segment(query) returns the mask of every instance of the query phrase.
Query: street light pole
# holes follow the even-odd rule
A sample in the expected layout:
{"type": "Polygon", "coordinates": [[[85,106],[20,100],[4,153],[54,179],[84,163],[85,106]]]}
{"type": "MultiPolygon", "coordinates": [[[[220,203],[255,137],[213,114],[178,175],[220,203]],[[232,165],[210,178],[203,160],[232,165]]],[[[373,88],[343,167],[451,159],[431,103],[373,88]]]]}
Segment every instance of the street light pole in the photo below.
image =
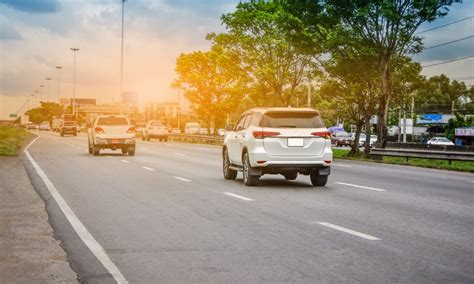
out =
{"type": "Polygon", "coordinates": [[[60,68],[61,70],[62,66],[56,66],[57,72],[58,70],[57,83],[57,99],[59,105],[60,103],[60,68]]]}
{"type": "Polygon", "coordinates": [[[38,96],[39,91],[37,90],[33,91],[36,93],[35,99],[36,97],[35,101],[35,105],[39,105],[38,102],[39,101],[38,96]]]}
{"type": "Polygon", "coordinates": [[[76,79],[76,52],[79,51],[79,48],[71,48],[71,49],[73,52],[74,56],[73,79],[73,100],[72,104],[73,108],[73,114],[75,114],[75,97],[76,79]]]}
{"type": "Polygon", "coordinates": [[[47,81],[47,102],[49,102],[50,96],[50,82],[51,78],[49,77],[48,77],[44,79],[48,80],[47,81]]]}
{"type": "Polygon", "coordinates": [[[120,94],[119,98],[121,103],[123,104],[124,99],[123,96],[123,65],[124,65],[123,61],[124,33],[124,5],[126,1],[127,0],[122,0],[122,15],[121,38],[121,56],[120,75],[120,94]]]}

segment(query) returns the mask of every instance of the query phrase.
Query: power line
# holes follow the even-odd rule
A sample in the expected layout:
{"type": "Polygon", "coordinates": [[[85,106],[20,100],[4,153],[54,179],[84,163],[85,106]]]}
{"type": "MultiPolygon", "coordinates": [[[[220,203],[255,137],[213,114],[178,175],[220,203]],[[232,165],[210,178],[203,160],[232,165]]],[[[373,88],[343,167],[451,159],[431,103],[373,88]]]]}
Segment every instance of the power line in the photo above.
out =
{"type": "Polygon", "coordinates": [[[423,68],[439,65],[448,63],[452,62],[459,61],[467,59],[474,57],[474,55],[472,55],[464,57],[451,60],[441,62],[428,65],[420,66],[423,68]]]}
{"type": "Polygon", "coordinates": [[[417,34],[419,34],[434,30],[451,25],[459,22],[464,21],[469,19],[474,18],[474,16],[470,16],[470,17],[465,18],[452,22],[436,27],[421,31],[416,33],[417,34]]]}
{"type": "Polygon", "coordinates": [[[461,41],[472,38],[474,37],[474,35],[473,35],[459,39],[443,43],[428,47],[423,50],[426,50],[442,46],[450,44],[461,41]]]}

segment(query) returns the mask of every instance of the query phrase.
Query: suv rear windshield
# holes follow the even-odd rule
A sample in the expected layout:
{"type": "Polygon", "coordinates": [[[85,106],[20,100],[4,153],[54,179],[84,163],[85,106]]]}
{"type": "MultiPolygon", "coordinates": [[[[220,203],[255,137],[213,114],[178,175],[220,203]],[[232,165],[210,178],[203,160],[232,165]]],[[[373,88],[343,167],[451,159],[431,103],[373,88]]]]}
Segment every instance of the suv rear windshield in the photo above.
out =
{"type": "Polygon", "coordinates": [[[321,128],[325,127],[322,120],[317,112],[299,112],[283,111],[278,112],[271,112],[265,113],[261,122],[260,126],[264,127],[275,128],[321,128]]]}
{"type": "Polygon", "coordinates": [[[76,124],[73,122],[64,122],[64,125],[67,126],[73,126],[76,124]]]}
{"type": "Polygon", "coordinates": [[[153,122],[152,121],[151,126],[162,126],[164,125],[160,122],[153,122]]]}
{"type": "Polygon", "coordinates": [[[128,125],[127,119],[124,117],[108,116],[110,117],[100,117],[98,120],[97,125],[128,125]]]}

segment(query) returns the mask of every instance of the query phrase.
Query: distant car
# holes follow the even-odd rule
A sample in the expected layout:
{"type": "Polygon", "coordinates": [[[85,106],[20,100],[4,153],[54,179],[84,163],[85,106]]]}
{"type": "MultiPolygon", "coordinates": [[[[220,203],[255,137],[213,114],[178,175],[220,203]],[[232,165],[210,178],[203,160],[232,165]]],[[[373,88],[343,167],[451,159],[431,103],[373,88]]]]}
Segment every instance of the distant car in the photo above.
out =
{"type": "Polygon", "coordinates": [[[150,120],[142,130],[142,140],[147,141],[148,141],[153,138],[156,138],[160,140],[158,141],[165,141],[165,143],[168,139],[168,130],[166,126],[161,122],[156,120],[150,120]]]}
{"type": "Polygon", "coordinates": [[[200,128],[198,134],[204,135],[208,135],[208,129],[206,128],[200,128]]]}
{"type": "Polygon", "coordinates": [[[131,125],[127,117],[120,115],[106,115],[104,116],[98,116],[90,128],[88,128],[88,145],[89,153],[97,157],[102,149],[110,149],[114,150],[121,149],[123,154],[127,154],[131,156],[135,154],[136,145],[135,136],[135,127],[131,125]]]}
{"type": "Polygon", "coordinates": [[[366,135],[365,133],[361,133],[359,139],[359,147],[364,147],[365,145],[366,139],[366,135]]]}
{"type": "Polygon", "coordinates": [[[335,132],[331,137],[331,143],[337,147],[342,146],[349,146],[352,144],[353,140],[350,135],[350,134],[344,131],[337,131],[339,132],[335,132]]]}
{"type": "Polygon", "coordinates": [[[229,134],[225,137],[222,150],[223,164],[223,174],[225,179],[235,179],[238,171],[242,171],[244,184],[248,186],[257,185],[261,176],[265,174],[281,174],[288,180],[295,180],[299,174],[309,175],[313,186],[324,186],[327,182],[333,157],[331,147],[330,133],[325,126],[318,111],[308,108],[254,108],[242,114],[236,126],[231,129],[229,125],[229,134]]]}
{"type": "Polygon", "coordinates": [[[454,143],[445,137],[434,137],[427,141],[428,146],[429,145],[439,145],[448,146],[455,145],[454,143]]]}
{"type": "Polygon", "coordinates": [[[40,124],[39,129],[41,131],[49,131],[51,130],[50,123],[48,121],[44,121],[40,124]]]}
{"type": "Polygon", "coordinates": [[[371,135],[370,138],[369,146],[371,147],[375,145],[376,144],[378,139],[377,140],[377,135],[371,135]]]}
{"type": "Polygon", "coordinates": [[[59,132],[62,137],[65,135],[70,134],[74,136],[77,136],[77,126],[75,122],[73,121],[62,121],[59,127],[59,132]]]}
{"type": "Polygon", "coordinates": [[[199,124],[200,123],[193,122],[189,122],[185,124],[185,134],[190,135],[198,134],[201,128],[199,124]]]}
{"type": "Polygon", "coordinates": [[[34,123],[30,122],[29,121],[26,125],[26,129],[29,130],[34,130],[36,129],[36,125],[34,123]]]}

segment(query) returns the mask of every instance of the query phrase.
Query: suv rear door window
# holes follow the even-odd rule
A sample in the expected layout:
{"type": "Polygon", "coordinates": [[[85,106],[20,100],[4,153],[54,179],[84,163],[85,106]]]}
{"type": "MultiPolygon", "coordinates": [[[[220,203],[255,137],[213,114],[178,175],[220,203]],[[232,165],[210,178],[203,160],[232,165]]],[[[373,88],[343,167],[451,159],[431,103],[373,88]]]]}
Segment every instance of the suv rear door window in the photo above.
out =
{"type": "Polygon", "coordinates": [[[265,113],[261,122],[261,127],[278,128],[321,128],[325,127],[322,120],[317,112],[285,111],[279,111],[277,112],[269,112],[265,113]]]}
{"type": "Polygon", "coordinates": [[[102,117],[98,118],[98,122],[97,125],[108,125],[112,126],[117,125],[128,125],[128,122],[126,118],[124,117],[108,116],[110,117],[102,117]]]}

